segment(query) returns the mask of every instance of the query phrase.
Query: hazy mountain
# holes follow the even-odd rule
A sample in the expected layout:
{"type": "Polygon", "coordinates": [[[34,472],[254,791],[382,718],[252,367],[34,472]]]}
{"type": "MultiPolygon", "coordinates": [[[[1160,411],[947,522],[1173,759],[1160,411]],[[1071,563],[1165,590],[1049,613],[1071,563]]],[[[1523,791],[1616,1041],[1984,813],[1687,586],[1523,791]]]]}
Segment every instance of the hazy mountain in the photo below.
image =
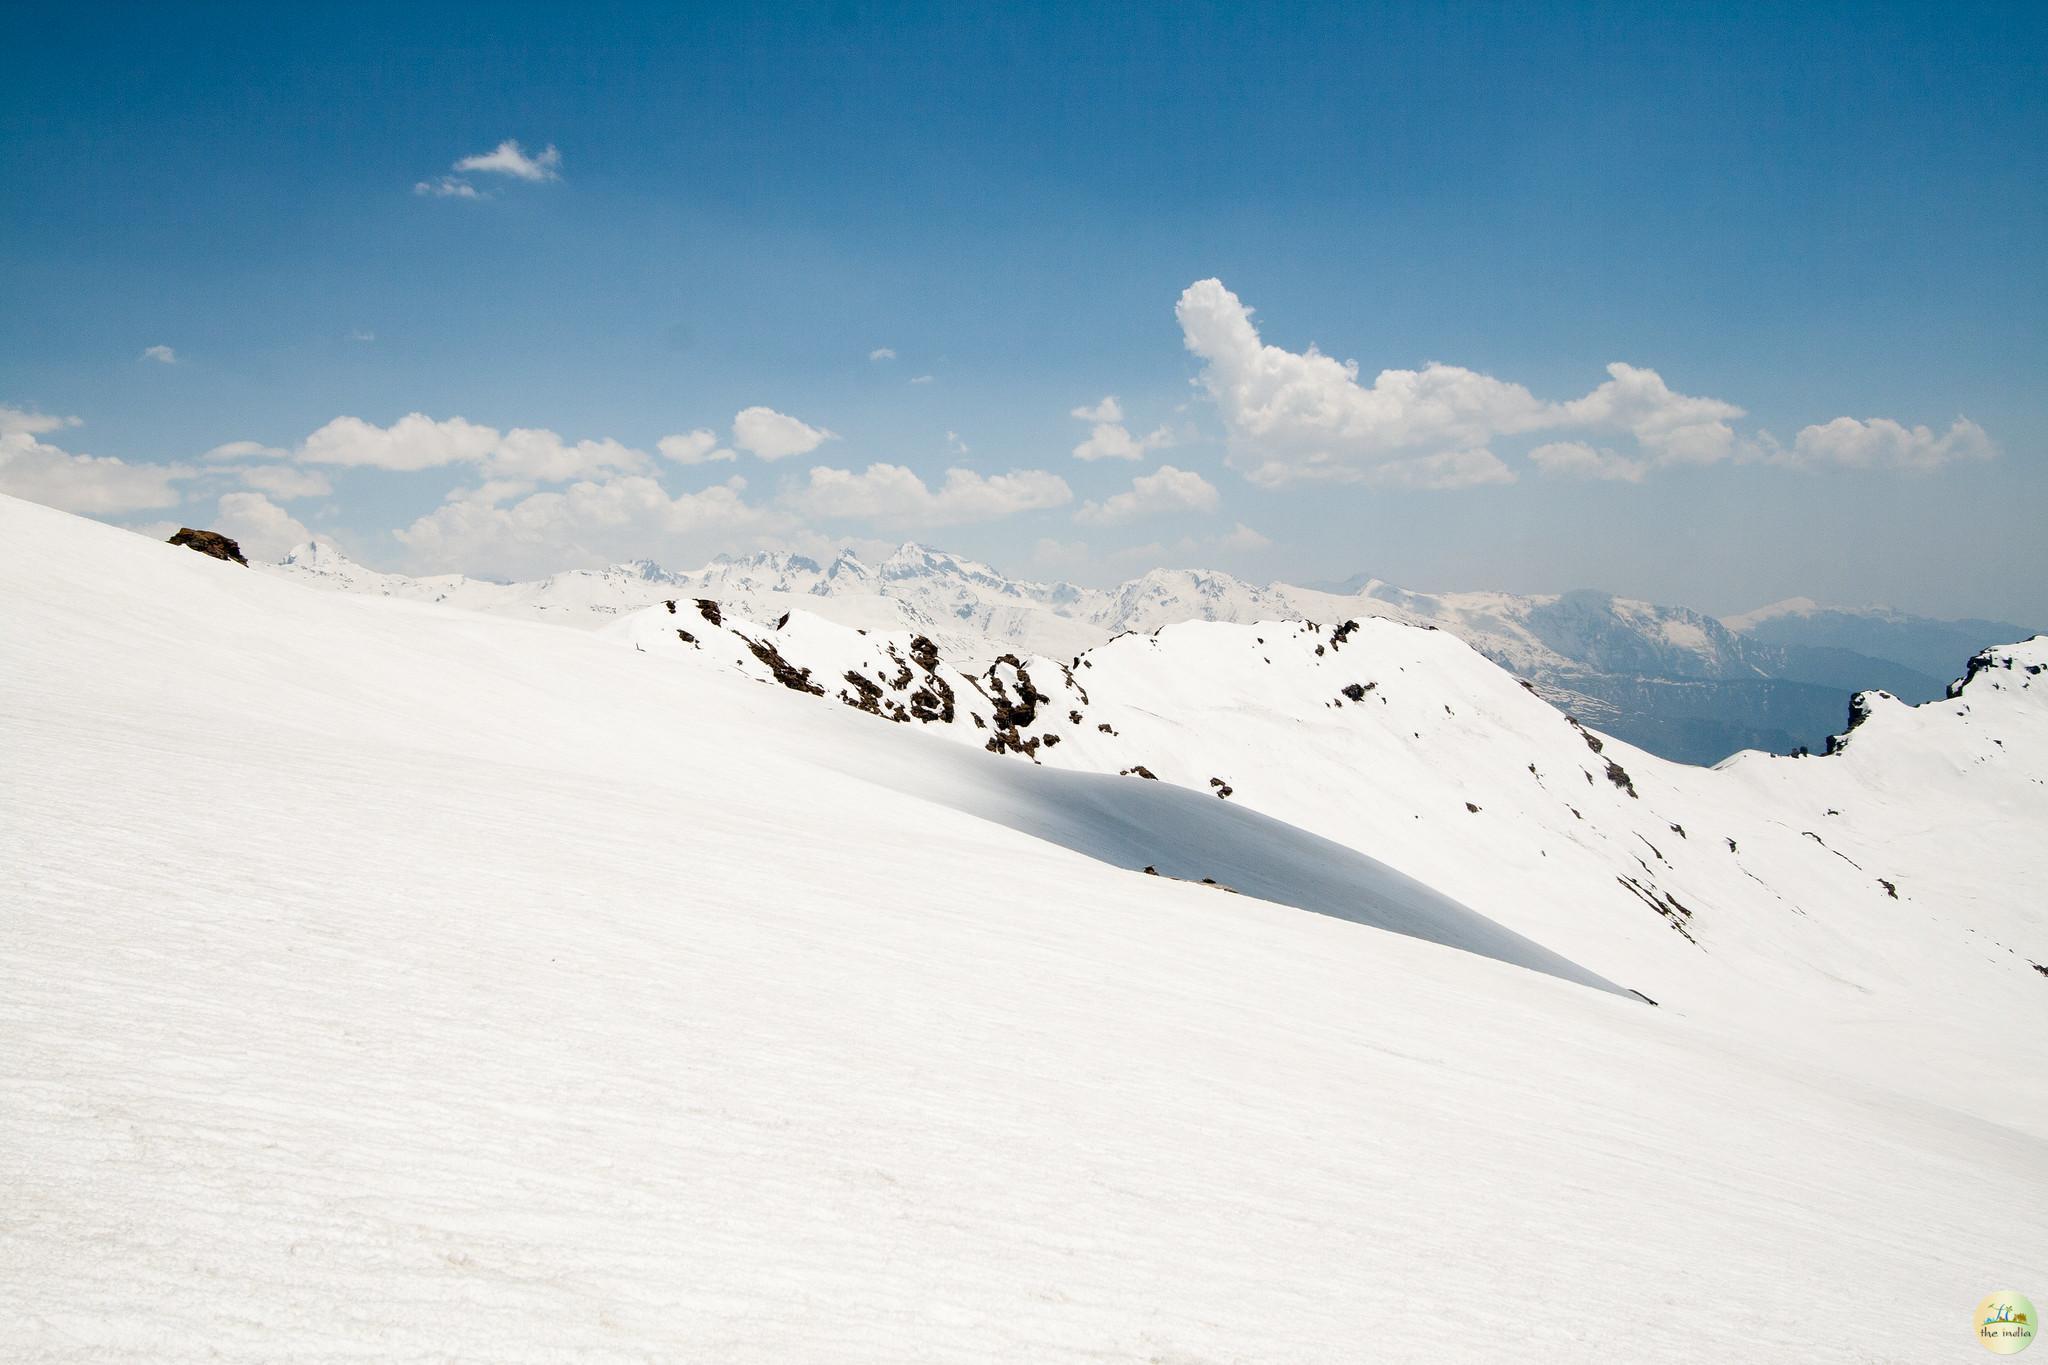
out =
{"type": "MultiPolygon", "coordinates": [[[[1995,643],[2024,637],[2031,632],[2013,623],[1979,619],[1945,620],[1916,616],[1883,608],[1826,607],[1805,598],[1794,598],[1723,620],[1725,625],[1752,640],[1795,651],[1844,652],[1854,656],[1891,661],[1927,680],[1939,679],[1933,695],[1949,680],[1946,675],[1955,662],[1995,643]]],[[[1887,686],[1891,690],[1909,697],[1909,688],[1887,686]]]]}
{"type": "MultiPolygon", "coordinates": [[[[721,558],[697,570],[673,572],[643,560],[602,570],[568,571],[529,583],[499,584],[457,576],[414,578],[370,572],[317,543],[292,552],[282,569],[314,585],[596,626],[625,612],[671,598],[713,597],[754,620],[801,609],[854,628],[911,630],[926,634],[956,657],[986,660],[1013,650],[1069,657],[1125,631],[1146,631],[1183,621],[1329,620],[1368,615],[1438,626],[1532,683],[1554,704],[1665,757],[1708,765],[1747,747],[1776,752],[1819,746],[1841,725],[1851,693],[1875,687],[1914,702],[1940,695],[1946,680],[1892,656],[1873,656],[1821,639],[1774,639],[1746,617],[1741,632],[1704,613],[1590,592],[1544,595],[1414,592],[1364,577],[1331,591],[1281,584],[1256,585],[1217,571],[1160,569],[1108,589],[1012,578],[980,562],[909,542],[874,566],[847,550],[827,564],[780,551],[721,558]]],[[[1970,641],[1946,657],[1962,658],[1995,640],[1972,623],[1926,623],[1919,636],[1970,641]]],[[[1783,612],[1767,624],[1783,633],[1799,617],[1783,612]]],[[[1911,618],[1886,617],[1896,639],[1911,618]]]]}

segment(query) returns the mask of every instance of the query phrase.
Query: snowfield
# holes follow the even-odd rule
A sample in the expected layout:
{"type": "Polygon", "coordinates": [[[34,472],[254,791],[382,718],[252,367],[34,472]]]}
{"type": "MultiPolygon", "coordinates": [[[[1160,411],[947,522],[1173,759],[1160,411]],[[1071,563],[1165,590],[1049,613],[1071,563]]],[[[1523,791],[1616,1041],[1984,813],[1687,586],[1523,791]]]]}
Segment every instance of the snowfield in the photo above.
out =
{"type": "Polygon", "coordinates": [[[793,617],[781,628],[654,607],[597,633],[302,585],[0,497],[0,1107],[0,1359],[28,1361],[869,1361],[1968,1360],[1971,1307],[1991,1289],[2048,1285],[2048,976],[2040,887],[2048,641],[1989,656],[1952,704],[1875,704],[1838,756],[1684,769],[1582,733],[1448,634],[1366,621],[1331,654],[1334,626],[1185,626],[995,673],[1014,721],[1024,668],[1049,701],[999,754],[992,678],[937,660],[900,693],[887,685],[914,640],[793,617]],[[877,675],[882,716],[936,676],[954,689],[954,719],[892,723],[837,700],[877,675]],[[743,634],[824,693],[778,686],[743,634]],[[1687,903],[1684,935],[1651,901],[1687,903]]]}

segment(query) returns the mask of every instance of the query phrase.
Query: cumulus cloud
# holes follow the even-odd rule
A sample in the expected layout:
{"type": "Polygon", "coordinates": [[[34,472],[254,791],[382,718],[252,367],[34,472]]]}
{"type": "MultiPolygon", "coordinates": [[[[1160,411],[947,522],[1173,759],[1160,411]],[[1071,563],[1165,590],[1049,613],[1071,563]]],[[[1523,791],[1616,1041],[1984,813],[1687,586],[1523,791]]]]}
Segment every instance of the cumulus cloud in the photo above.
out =
{"type": "Polygon", "coordinates": [[[611,439],[568,441],[547,429],[516,428],[505,432],[460,418],[436,419],[414,412],[383,428],[356,416],[337,417],[309,435],[294,455],[300,463],[410,471],[465,464],[478,466],[488,478],[556,482],[614,471],[642,472],[652,463],[644,453],[611,439]]]}
{"type": "Polygon", "coordinates": [[[948,469],[939,488],[930,488],[912,470],[899,465],[877,463],[860,472],[823,466],[808,469],[806,479],[783,493],[781,505],[800,516],[823,521],[853,520],[908,528],[939,526],[994,520],[1024,512],[1061,506],[1071,501],[1073,492],[1061,477],[1044,470],[1024,470],[987,476],[962,468],[948,469]]]}
{"type": "Polygon", "coordinates": [[[685,466],[705,463],[733,461],[738,459],[734,451],[720,446],[718,439],[712,431],[700,428],[687,433],[664,436],[657,441],[657,449],[666,458],[685,466]]]}
{"type": "Polygon", "coordinates": [[[1140,460],[1151,451],[1170,447],[1173,443],[1171,433],[1163,426],[1143,437],[1134,437],[1122,424],[1102,423],[1093,428],[1089,437],[1074,447],[1072,453],[1074,457],[1086,461],[1105,459],[1140,460]]]}
{"type": "Polygon", "coordinates": [[[1632,434],[1642,451],[1660,464],[1709,464],[1747,453],[1729,422],[1746,414],[1741,407],[1718,400],[1675,393],[1655,371],[1616,362],[1606,367],[1611,378],[1582,398],[1551,407],[1549,425],[1632,434]]]}
{"type": "Polygon", "coordinates": [[[178,361],[174,350],[171,346],[159,344],[146,347],[141,354],[141,358],[165,365],[173,365],[178,361]]]}
{"type": "Polygon", "coordinates": [[[1255,482],[1271,486],[1309,480],[1364,481],[1383,466],[1406,461],[1408,470],[1391,481],[1409,484],[1429,466],[1412,464],[1413,456],[1481,452],[1497,435],[1541,426],[1546,407],[1525,388],[1459,367],[1433,364],[1421,370],[1384,370],[1369,387],[1359,382],[1356,362],[1338,362],[1312,347],[1299,354],[1262,343],[1247,307],[1218,281],[1210,278],[1188,287],[1176,308],[1186,348],[1204,361],[1200,382],[1216,405],[1231,446],[1231,462],[1255,482]]]}
{"type": "Polygon", "coordinates": [[[261,465],[229,468],[245,485],[271,497],[289,501],[330,495],[333,491],[331,482],[323,472],[287,464],[267,464],[261,465]]]}
{"type": "Polygon", "coordinates": [[[309,435],[301,445],[296,458],[308,463],[347,466],[363,466],[400,471],[414,471],[465,462],[483,462],[496,447],[500,436],[496,429],[471,423],[459,417],[439,421],[414,411],[386,428],[353,416],[336,417],[309,435]]]}
{"type": "Polygon", "coordinates": [[[1246,552],[1256,551],[1270,547],[1272,543],[1268,537],[1240,522],[1220,538],[1219,543],[1224,549],[1246,552]]]}
{"type": "Polygon", "coordinates": [[[828,440],[836,439],[835,432],[813,427],[802,421],[764,406],[753,406],[742,410],[733,418],[732,437],[735,446],[764,460],[771,461],[809,453],[828,440]]]}
{"type": "Polygon", "coordinates": [[[1072,417],[1093,423],[1090,436],[1072,449],[1073,457],[1086,461],[1105,459],[1139,460],[1152,450],[1170,447],[1173,443],[1172,434],[1163,425],[1144,437],[1134,437],[1123,424],[1124,413],[1119,400],[1111,394],[1094,405],[1084,405],[1071,410],[1072,417]]]}
{"type": "Polygon", "coordinates": [[[871,362],[894,361],[897,357],[897,352],[892,348],[884,346],[876,348],[870,351],[868,357],[871,362]]]}
{"type": "Polygon", "coordinates": [[[1413,489],[1456,490],[1518,481],[1514,472],[1488,449],[1442,451],[1435,454],[1391,461],[1375,466],[1363,476],[1363,481],[1374,487],[1413,489]]]}
{"type": "Polygon", "coordinates": [[[32,412],[0,404],[0,436],[17,434],[40,435],[81,425],[81,419],[71,416],[59,416],[32,412]]]}
{"type": "Polygon", "coordinates": [[[1582,396],[1557,403],[1540,399],[1523,386],[1459,366],[1431,363],[1418,370],[1389,369],[1362,383],[1356,362],[1335,360],[1311,346],[1297,353],[1263,342],[1247,307],[1217,279],[1189,285],[1175,308],[1185,346],[1202,361],[1199,383],[1215,404],[1229,444],[1231,464],[1255,483],[1272,486],[1319,481],[1363,483],[1385,487],[1462,488],[1515,479],[1490,448],[1504,438],[1553,435],[1529,454],[1546,475],[1638,481],[1657,468],[1782,459],[1797,463],[1928,469],[1959,459],[1981,458],[1992,449],[1983,432],[1965,421],[1941,435],[1879,419],[1863,423],[1847,418],[1804,430],[1789,456],[1765,433],[1744,433],[1734,424],[1747,413],[1733,402],[1675,391],[1655,370],[1618,362],[1607,366],[1608,379],[1582,396]],[[1618,452],[1599,443],[1614,439],[1633,444],[1618,452]]]}
{"type": "Polygon", "coordinates": [[[253,560],[279,560],[289,551],[314,538],[307,527],[258,491],[238,491],[221,495],[211,527],[236,540],[247,557],[253,560]]]}
{"type": "Polygon", "coordinates": [[[508,497],[509,488],[488,486],[454,494],[442,506],[394,533],[422,570],[454,570],[510,578],[548,573],[574,563],[598,564],[650,553],[690,557],[741,536],[773,531],[779,523],[743,500],[745,481],[737,477],[698,492],[671,495],[651,476],[632,474],[602,480],[582,480],[562,489],[508,497]]]}
{"type": "Polygon", "coordinates": [[[1649,467],[1645,461],[1622,456],[1610,450],[1597,450],[1584,442],[1553,442],[1538,446],[1530,451],[1528,457],[1545,475],[1634,482],[1642,482],[1649,467]]]}
{"type": "Polygon", "coordinates": [[[0,492],[72,512],[100,517],[176,505],[184,497],[177,484],[200,473],[195,467],[181,464],[132,463],[116,458],[71,453],[38,437],[77,424],[74,418],[55,418],[0,405],[0,492]]]}
{"type": "Polygon", "coordinates": [[[1134,478],[1131,489],[1098,502],[1087,502],[1075,512],[1075,522],[1085,525],[1109,526],[1140,518],[1175,512],[1212,512],[1220,505],[1218,490],[1198,473],[1182,470],[1170,465],[1162,465],[1154,472],[1134,478]]]}
{"type": "Polygon", "coordinates": [[[1895,469],[1924,474],[1955,462],[1992,459],[1998,449],[1978,424],[1959,417],[1940,435],[1923,425],[1909,428],[1893,420],[1841,417],[1827,423],[1808,426],[1796,434],[1788,462],[1810,466],[1834,466],[1863,469],[1895,469]]]}
{"type": "Polygon", "coordinates": [[[610,438],[567,441],[551,430],[516,428],[506,432],[483,465],[487,473],[496,478],[527,480],[542,483],[560,482],[612,471],[643,471],[652,465],[647,455],[610,438]]]}
{"type": "Polygon", "coordinates": [[[482,173],[506,175],[527,182],[553,181],[560,178],[561,154],[552,143],[535,156],[526,154],[517,140],[506,139],[490,152],[465,157],[454,163],[453,170],[459,173],[482,173]]]}

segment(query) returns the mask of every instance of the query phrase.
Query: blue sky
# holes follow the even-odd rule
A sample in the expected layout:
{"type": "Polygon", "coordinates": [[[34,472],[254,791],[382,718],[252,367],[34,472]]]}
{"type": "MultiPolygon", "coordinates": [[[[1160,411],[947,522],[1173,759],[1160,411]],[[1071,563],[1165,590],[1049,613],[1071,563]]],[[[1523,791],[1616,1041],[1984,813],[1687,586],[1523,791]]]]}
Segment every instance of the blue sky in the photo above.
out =
{"type": "Polygon", "coordinates": [[[1367,572],[1417,588],[1605,589],[1730,612],[1788,595],[2048,622],[2037,549],[2048,502],[2048,11],[2025,5],[1616,7],[882,6],[810,7],[307,7],[9,7],[0,28],[15,69],[0,94],[1,487],[139,527],[218,523],[264,548],[315,531],[377,566],[515,575],[642,554],[685,566],[720,550],[922,539],[1028,574],[1111,581],[1157,564],[1202,564],[1304,582],[1367,572]]]}

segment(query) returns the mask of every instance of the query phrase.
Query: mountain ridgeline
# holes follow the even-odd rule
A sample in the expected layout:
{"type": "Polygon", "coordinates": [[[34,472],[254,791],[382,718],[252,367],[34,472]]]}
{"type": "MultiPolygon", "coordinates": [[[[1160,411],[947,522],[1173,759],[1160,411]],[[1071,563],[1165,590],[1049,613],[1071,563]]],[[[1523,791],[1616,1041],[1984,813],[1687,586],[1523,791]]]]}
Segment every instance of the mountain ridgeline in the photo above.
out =
{"type": "Polygon", "coordinates": [[[1212,570],[1156,570],[1111,588],[1011,578],[988,565],[912,543],[874,564],[848,550],[827,563],[781,551],[720,558],[699,569],[674,573],[646,560],[508,585],[454,575],[416,578],[367,570],[323,542],[295,549],[277,568],[316,586],[428,601],[591,626],[671,597],[715,599],[750,620],[770,620],[799,609],[854,628],[910,631],[928,637],[953,657],[987,662],[1006,651],[1069,657],[1118,635],[1191,620],[1238,622],[1382,617],[1446,630],[1527,682],[1555,706],[1661,757],[1708,766],[1746,748],[1778,753],[1820,748],[1842,725],[1851,694],[1877,688],[1910,703],[1941,697],[1957,659],[2031,633],[2018,625],[1991,621],[1944,622],[1890,612],[1826,609],[1798,600],[1723,621],[1697,611],[1587,591],[1553,595],[1412,592],[1365,577],[1329,589],[1252,583],[1212,570]]]}

